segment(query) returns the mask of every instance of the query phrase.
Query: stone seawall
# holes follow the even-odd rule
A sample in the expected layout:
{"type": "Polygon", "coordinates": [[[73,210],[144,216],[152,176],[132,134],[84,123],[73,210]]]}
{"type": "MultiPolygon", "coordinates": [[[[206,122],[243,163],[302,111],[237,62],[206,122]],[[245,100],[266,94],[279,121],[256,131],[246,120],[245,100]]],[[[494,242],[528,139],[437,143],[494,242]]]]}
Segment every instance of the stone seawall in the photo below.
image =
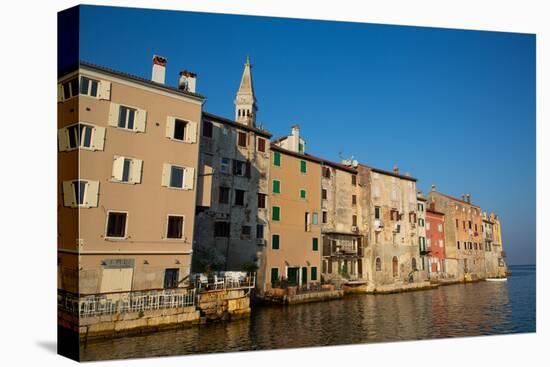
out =
{"type": "Polygon", "coordinates": [[[200,313],[201,319],[203,322],[210,321],[216,321],[233,320],[249,316],[251,312],[249,291],[240,289],[238,290],[219,290],[211,291],[199,294],[198,298],[197,307],[200,313]]]}

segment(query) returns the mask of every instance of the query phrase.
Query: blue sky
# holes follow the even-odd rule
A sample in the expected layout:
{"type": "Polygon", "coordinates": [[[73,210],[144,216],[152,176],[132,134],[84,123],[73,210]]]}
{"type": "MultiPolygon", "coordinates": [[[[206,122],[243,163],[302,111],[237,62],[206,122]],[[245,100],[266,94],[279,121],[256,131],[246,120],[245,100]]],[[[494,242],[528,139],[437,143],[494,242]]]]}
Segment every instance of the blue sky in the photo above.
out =
{"type": "Polygon", "coordinates": [[[179,70],[187,69],[198,73],[197,91],[208,98],[204,110],[231,118],[235,115],[233,102],[247,54],[251,56],[255,89],[259,105],[258,121],[276,136],[287,134],[292,124],[298,123],[307,142],[307,152],[334,160],[352,156],[363,163],[390,170],[396,163],[402,172],[409,172],[419,179],[419,188],[426,192],[434,182],[439,191],[456,196],[470,191],[473,203],[502,216],[504,244],[511,264],[535,263],[536,202],[535,139],[536,130],[535,109],[535,35],[472,31],[274,18],[83,6],[81,10],[80,54],[83,60],[150,78],[152,54],[158,54],[167,57],[167,83],[176,86],[179,70]]]}

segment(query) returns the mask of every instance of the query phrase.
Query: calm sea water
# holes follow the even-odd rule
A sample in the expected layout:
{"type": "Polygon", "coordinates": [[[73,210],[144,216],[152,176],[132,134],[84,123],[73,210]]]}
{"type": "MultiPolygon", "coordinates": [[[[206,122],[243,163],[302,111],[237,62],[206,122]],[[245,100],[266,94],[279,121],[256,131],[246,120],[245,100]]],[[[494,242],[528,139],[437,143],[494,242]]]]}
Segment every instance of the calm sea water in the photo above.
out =
{"type": "Polygon", "coordinates": [[[264,307],[254,309],[250,319],[227,323],[213,324],[181,330],[159,332],[147,335],[92,342],[81,347],[82,360],[92,360],[238,351],[395,341],[400,340],[417,340],[434,338],[536,332],[536,315],[535,266],[510,266],[513,275],[505,282],[484,282],[447,286],[432,290],[386,295],[356,295],[328,302],[299,305],[288,307],[264,307]]]}

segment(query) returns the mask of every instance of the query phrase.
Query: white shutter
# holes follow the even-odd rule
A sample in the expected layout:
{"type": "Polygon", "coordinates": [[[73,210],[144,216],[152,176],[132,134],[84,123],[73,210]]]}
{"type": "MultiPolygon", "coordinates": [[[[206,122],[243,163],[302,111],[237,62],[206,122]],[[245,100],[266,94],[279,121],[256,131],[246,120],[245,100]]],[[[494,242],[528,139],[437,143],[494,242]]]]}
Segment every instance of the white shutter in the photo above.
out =
{"type": "Polygon", "coordinates": [[[194,173],[195,169],[193,168],[185,168],[184,181],[183,189],[193,190],[194,184],[194,173]]]}
{"type": "Polygon", "coordinates": [[[62,84],[58,84],[57,87],[57,98],[58,102],[62,102],[63,100],[63,88],[62,84]]]}
{"type": "Polygon", "coordinates": [[[135,184],[140,183],[141,183],[142,167],[142,160],[136,159],[132,159],[130,173],[131,171],[131,176],[130,181],[135,184]]]}
{"type": "Polygon", "coordinates": [[[64,206],[69,207],[74,207],[76,206],[76,202],[73,184],[72,181],[64,181],[62,185],[63,191],[63,198],[64,206]]]}
{"type": "Polygon", "coordinates": [[[98,205],[99,183],[99,181],[87,181],[83,206],[86,207],[97,207],[98,205]]]}
{"type": "Polygon", "coordinates": [[[100,81],[99,84],[99,93],[98,95],[99,99],[108,100],[110,100],[111,90],[111,83],[107,81],[100,81]]]}
{"type": "Polygon", "coordinates": [[[135,123],[135,130],[141,132],[145,132],[146,122],[147,111],[142,109],[138,109],[136,110],[135,123]]]}
{"type": "Polygon", "coordinates": [[[197,123],[195,122],[188,122],[186,132],[186,142],[191,143],[195,143],[197,139],[197,123]]]}
{"type": "Polygon", "coordinates": [[[167,117],[166,126],[166,137],[170,138],[171,140],[173,137],[173,135],[175,123],[175,118],[171,116],[169,116],[167,117]]]}
{"type": "Polygon", "coordinates": [[[112,177],[114,179],[120,181],[122,180],[124,164],[124,157],[115,155],[113,160],[112,177]]]}
{"type": "Polygon", "coordinates": [[[58,130],[58,145],[59,151],[67,151],[69,148],[69,144],[68,131],[66,128],[62,128],[58,130]]]}
{"type": "Polygon", "coordinates": [[[161,181],[162,186],[164,186],[168,187],[169,185],[170,179],[171,165],[167,163],[165,163],[163,164],[162,177],[162,183],[161,181]]]}
{"type": "Polygon", "coordinates": [[[93,136],[92,146],[92,150],[104,150],[104,145],[106,129],[102,127],[94,127],[93,136]]]}
{"type": "Polygon", "coordinates": [[[110,106],[108,121],[108,125],[111,126],[117,127],[118,126],[118,122],[120,110],[120,105],[115,103],[111,103],[110,106]]]}

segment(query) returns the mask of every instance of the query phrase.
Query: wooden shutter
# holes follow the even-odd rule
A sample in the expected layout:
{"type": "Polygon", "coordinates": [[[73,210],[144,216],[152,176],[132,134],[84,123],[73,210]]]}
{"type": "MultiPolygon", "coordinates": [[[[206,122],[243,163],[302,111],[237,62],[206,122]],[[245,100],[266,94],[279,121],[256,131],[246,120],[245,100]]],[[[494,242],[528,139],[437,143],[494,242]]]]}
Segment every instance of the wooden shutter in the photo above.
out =
{"type": "Polygon", "coordinates": [[[118,126],[118,122],[120,110],[120,105],[115,103],[111,103],[110,106],[108,120],[108,125],[111,126],[117,127],[118,126]]]}
{"type": "Polygon", "coordinates": [[[66,128],[62,128],[58,130],[58,145],[59,151],[67,151],[69,148],[69,144],[68,131],[66,128]]]}
{"type": "Polygon", "coordinates": [[[144,161],[137,159],[132,159],[131,164],[131,176],[130,181],[135,184],[140,183],[141,183],[142,169],[142,162],[144,161]]]}
{"type": "Polygon", "coordinates": [[[63,88],[62,84],[58,84],[57,87],[57,100],[58,102],[62,102],[63,100],[63,88]]]}
{"type": "Polygon", "coordinates": [[[92,146],[92,150],[99,150],[103,151],[104,150],[104,146],[105,136],[106,129],[102,127],[94,127],[93,136],[92,146]]]}
{"type": "Polygon", "coordinates": [[[197,123],[195,122],[188,122],[186,126],[186,134],[185,136],[186,142],[191,143],[195,143],[197,140],[197,123]]]}
{"type": "Polygon", "coordinates": [[[110,100],[111,92],[111,83],[107,81],[100,81],[99,83],[98,90],[99,88],[98,94],[98,98],[104,100],[110,100]]]}
{"type": "Polygon", "coordinates": [[[135,125],[134,130],[140,132],[145,132],[146,124],[147,111],[142,109],[136,109],[135,121],[135,125]]]}
{"type": "Polygon", "coordinates": [[[193,168],[185,168],[184,181],[183,188],[185,189],[192,190],[194,186],[194,173],[195,169],[193,168]]]}
{"type": "Polygon", "coordinates": [[[166,137],[172,139],[173,137],[174,130],[175,124],[175,118],[171,116],[169,116],[167,117],[165,133],[166,137]]]}
{"type": "Polygon", "coordinates": [[[99,185],[99,181],[88,181],[86,187],[85,196],[83,206],[86,207],[97,207],[98,205],[99,185]]]}
{"type": "Polygon", "coordinates": [[[76,205],[76,200],[72,181],[64,181],[62,185],[63,197],[64,206],[69,207],[75,207],[76,205]]]}
{"type": "Polygon", "coordinates": [[[112,178],[116,180],[120,181],[122,180],[124,164],[124,157],[115,155],[113,159],[112,178]]]}
{"type": "Polygon", "coordinates": [[[161,185],[167,187],[169,186],[170,179],[171,165],[167,163],[164,163],[163,166],[162,174],[162,178],[161,185]]]}

